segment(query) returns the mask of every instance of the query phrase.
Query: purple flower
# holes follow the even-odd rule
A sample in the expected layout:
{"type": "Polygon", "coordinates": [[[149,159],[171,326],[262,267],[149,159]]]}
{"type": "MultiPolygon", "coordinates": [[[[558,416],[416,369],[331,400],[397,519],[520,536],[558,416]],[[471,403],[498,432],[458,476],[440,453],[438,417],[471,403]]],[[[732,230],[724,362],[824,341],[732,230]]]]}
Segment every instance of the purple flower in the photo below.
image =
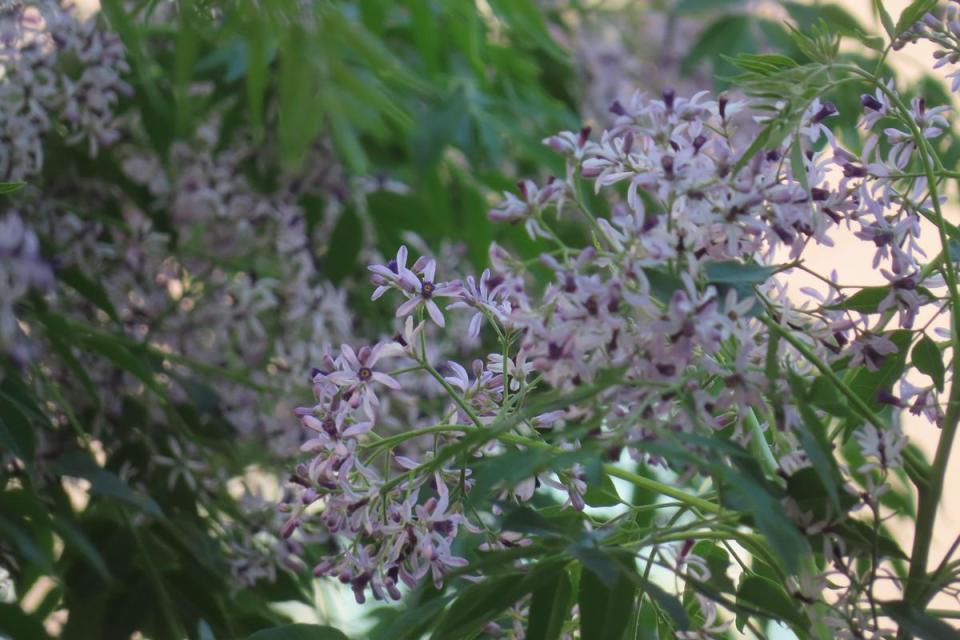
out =
{"type": "Polygon", "coordinates": [[[347,344],[341,346],[341,356],[338,360],[339,368],[325,375],[325,379],[343,389],[344,397],[354,407],[361,406],[368,417],[373,421],[375,414],[375,410],[379,405],[379,400],[373,388],[373,382],[377,382],[393,390],[401,390],[401,385],[392,377],[387,374],[373,369],[380,359],[403,355],[403,348],[395,342],[381,342],[372,347],[365,347],[356,352],[347,344]]]}
{"type": "Polygon", "coordinates": [[[478,280],[468,275],[462,289],[460,299],[448,306],[449,309],[467,307],[471,307],[477,310],[471,319],[468,330],[468,334],[475,338],[479,335],[485,311],[502,323],[509,317],[512,310],[510,303],[502,300],[498,300],[503,279],[493,277],[489,268],[485,269],[478,280]]]}
{"type": "Polygon", "coordinates": [[[385,293],[392,288],[400,288],[401,273],[406,269],[406,264],[408,253],[406,246],[401,246],[398,250],[395,258],[384,265],[378,264],[371,265],[367,268],[373,273],[372,282],[377,286],[371,298],[373,300],[377,300],[385,293]]]}
{"type": "Polygon", "coordinates": [[[542,227],[538,219],[544,209],[550,205],[555,205],[560,209],[565,192],[566,183],[555,179],[551,177],[543,188],[538,188],[535,183],[529,180],[519,181],[518,186],[521,197],[508,192],[503,192],[504,200],[495,207],[489,210],[488,215],[490,220],[515,224],[523,221],[527,232],[532,239],[551,237],[542,227]]]}
{"type": "Polygon", "coordinates": [[[403,292],[409,298],[396,310],[396,317],[401,318],[409,315],[422,306],[436,325],[441,327],[445,326],[444,316],[436,302],[436,298],[447,297],[456,298],[460,296],[462,288],[461,282],[456,281],[443,283],[435,281],[436,261],[432,259],[425,260],[421,259],[418,263],[423,262],[422,268],[418,269],[419,264],[415,264],[413,269],[408,269],[398,264],[400,284],[403,292]]]}

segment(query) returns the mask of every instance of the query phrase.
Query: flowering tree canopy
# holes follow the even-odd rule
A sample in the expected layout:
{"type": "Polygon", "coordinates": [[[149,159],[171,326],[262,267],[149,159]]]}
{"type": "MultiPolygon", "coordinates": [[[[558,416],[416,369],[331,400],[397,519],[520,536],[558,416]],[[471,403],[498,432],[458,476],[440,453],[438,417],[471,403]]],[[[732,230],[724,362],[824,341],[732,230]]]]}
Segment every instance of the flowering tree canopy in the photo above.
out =
{"type": "Polygon", "coordinates": [[[578,126],[567,90],[524,85],[536,64],[567,64],[551,32],[572,26],[529,2],[388,8],[389,3],[282,2],[106,3],[94,18],[55,2],[19,2],[0,12],[3,21],[0,265],[0,633],[16,637],[167,637],[344,638],[334,626],[290,624],[271,604],[331,593],[337,608],[376,612],[363,638],[771,638],[775,627],[799,638],[957,638],[958,537],[943,553],[932,547],[960,414],[956,345],[960,339],[959,228],[948,218],[960,142],[953,132],[949,92],[900,83],[886,63],[920,40],[935,44],[935,68],[960,62],[958,3],[912,2],[896,20],[874,3],[884,36],[872,36],[836,6],[821,19],[778,26],[783,53],[738,52],[724,91],[640,90],[613,100],[602,122],[578,126]],[[866,247],[878,285],[851,283],[845,269],[852,247],[866,247]],[[936,441],[931,460],[906,436],[913,428],[936,441]],[[429,40],[432,19],[455,30],[429,40]],[[828,254],[836,268],[818,266],[813,253],[828,254]],[[458,51],[447,68],[440,47],[458,51]]]}

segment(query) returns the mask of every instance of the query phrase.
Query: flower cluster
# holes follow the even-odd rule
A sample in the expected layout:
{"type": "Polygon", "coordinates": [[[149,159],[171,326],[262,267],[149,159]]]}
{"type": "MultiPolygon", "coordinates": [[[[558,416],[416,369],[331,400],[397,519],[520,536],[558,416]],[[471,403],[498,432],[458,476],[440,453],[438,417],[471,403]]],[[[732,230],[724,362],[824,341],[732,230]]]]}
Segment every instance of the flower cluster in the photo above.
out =
{"type": "MultiPolygon", "coordinates": [[[[456,469],[443,453],[469,431],[490,429],[490,438],[471,452],[474,461],[505,454],[505,442],[524,448],[550,442],[557,453],[600,445],[614,461],[624,451],[637,462],[696,474],[703,440],[721,432],[741,446],[761,446],[777,476],[787,479],[812,467],[803,439],[812,409],[798,404],[790,376],[811,377],[820,365],[875,372],[902,348],[884,328],[891,316],[909,333],[940,280],[923,269],[919,219],[935,197],[924,177],[908,177],[922,140],[937,138],[947,127],[944,109],[915,98],[908,106],[890,83],[862,97],[865,146],[859,155],[842,148],[826,125],[838,109],[815,98],[799,113],[795,131],[767,149],[755,147],[768,123],[783,115],[747,102],[700,93],[684,99],[668,89],[659,100],[640,95],[612,105],[613,123],[595,142],[588,131],[559,133],[544,142],[568,159],[566,179],[551,178],[541,187],[528,180],[489,212],[492,220],[522,224],[531,238],[554,245],[538,259],[554,276],[541,292],[531,287],[529,264],[498,245],[490,246],[491,269],[462,281],[438,282],[435,262],[423,256],[410,266],[405,246],[391,262],[371,266],[375,300],[397,291],[402,328],[394,338],[357,351],[346,345],[323,360],[314,377],[316,405],[296,410],[302,424],[314,437],[303,447],[312,458],[298,469],[293,480],[304,488],[303,506],[287,522],[285,532],[315,520],[344,543],[317,566],[314,573],[349,582],[361,602],[368,587],[376,598],[398,597],[398,580],[412,587],[429,572],[435,582],[467,563],[455,550],[461,528],[481,534],[488,550],[518,543],[511,532],[498,530],[484,514],[464,512],[464,499],[474,489],[475,465],[466,457],[456,469]],[[809,287],[795,293],[775,273],[804,269],[803,254],[810,245],[830,246],[841,227],[876,248],[874,262],[891,285],[873,309],[849,304],[836,275],[826,279],[827,293],[809,287]],[[428,336],[458,309],[470,309],[469,334],[480,335],[489,326],[502,345],[470,367],[452,360],[441,366],[428,336]],[[599,382],[601,389],[588,399],[519,418],[527,399],[552,390],[570,394],[599,382]],[[549,214],[580,213],[591,233],[590,247],[572,247],[562,241],[549,214]],[[598,194],[623,187],[624,200],[611,196],[608,216],[591,210],[580,195],[581,180],[592,181],[598,194]],[[412,394],[422,409],[397,427],[389,413],[412,394]],[[678,446],[695,455],[674,460],[663,452],[678,446]],[[505,437],[496,428],[512,416],[518,420],[505,437]],[[405,357],[392,374],[382,363],[405,357]],[[398,375],[427,376],[405,385],[398,375]],[[433,438],[426,446],[410,446],[428,433],[433,438]],[[609,371],[617,371],[616,383],[600,382],[609,371]],[[449,397],[437,404],[437,384],[449,397]],[[904,123],[874,131],[892,119],[904,123]],[[778,339],[796,331],[797,342],[778,339]],[[373,465],[383,455],[383,472],[373,465]]],[[[878,508],[890,473],[902,468],[906,438],[898,428],[868,423],[855,432],[864,462],[855,470],[839,466],[854,508],[878,508]]],[[[529,500],[539,487],[555,488],[576,510],[584,509],[588,478],[584,466],[576,462],[497,489],[491,503],[529,500]]],[[[831,507],[813,509],[786,497],[783,510],[805,534],[823,536],[828,554],[844,570],[857,555],[832,531],[847,515],[831,507]]],[[[935,389],[903,382],[899,398],[888,385],[868,401],[907,407],[939,420],[935,389]]],[[[828,625],[842,638],[861,625],[865,592],[851,588],[841,594],[828,625]]],[[[712,600],[701,597],[704,626],[683,637],[713,637],[726,629],[712,600]]],[[[801,578],[812,602],[822,603],[831,572],[801,578]]]]}
{"type": "MultiPolygon", "coordinates": [[[[904,31],[894,45],[898,49],[911,42],[916,42],[921,39],[931,41],[937,48],[933,54],[935,59],[934,68],[937,69],[949,65],[956,65],[960,60],[960,18],[960,8],[956,0],[952,0],[944,6],[938,6],[904,31]]],[[[946,77],[951,80],[950,90],[955,93],[960,87],[960,71],[951,71],[946,77]]]]}
{"type": "Polygon", "coordinates": [[[44,161],[43,152],[46,137],[62,124],[67,132],[65,139],[68,144],[85,144],[91,154],[117,141],[119,134],[115,112],[119,98],[130,94],[132,88],[121,78],[129,69],[122,44],[116,35],[98,27],[94,19],[80,19],[73,10],[65,8],[58,2],[51,1],[28,5],[16,5],[0,14],[0,60],[4,70],[0,85],[0,181],[22,180],[39,173],[44,161]]]}
{"type": "MultiPolygon", "coordinates": [[[[26,180],[29,184],[13,195],[17,205],[0,220],[0,351],[24,362],[41,362],[75,412],[89,416],[92,438],[110,437],[109,447],[123,446],[103,429],[123,415],[129,399],[148,396],[142,378],[87,350],[73,351],[92,385],[113,391],[98,399],[76,383],[74,369],[56,356],[58,346],[45,342],[42,331],[26,331],[22,305],[30,288],[43,294],[56,313],[79,328],[115,329],[156,356],[173,358],[156,377],[168,401],[178,405],[196,404],[198,389],[210,414],[223,417],[241,438],[277,458],[288,458],[304,440],[297,428],[285,428],[279,418],[297,404],[289,400],[329,345],[352,340],[356,325],[345,286],[334,286],[325,276],[320,259],[347,200],[359,202],[374,190],[405,188],[394,180],[347,179],[327,139],[318,139],[297,172],[282,167],[275,148],[255,140],[247,130],[225,130],[222,109],[215,108],[189,138],[175,140],[162,153],[151,143],[149,126],[138,109],[127,109],[129,67],[119,38],[97,17],[84,18],[68,4],[42,1],[17,3],[0,11],[0,111],[0,182],[26,180]],[[116,181],[131,186],[128,193],[114,184],[64,171],[45,151],[63,144],[84,146],[84,155],[102,156],[107,146],[119,159],[116,181]],[[97,279],[83,291],[53,286],[55,270],[79,279],[97,279]],[[326,203],[311,228],[302,199],[320,198],[326,203]],[[225,373],[198,385],[197,365],[225,373]],[[249,177],[253,173],[277,176],[268,190],[249,177]],[[101,216],[85,215],[79,206],[109,212],[101,216]],[[88,297],[91,287],[103,292],[94,302],[88,297]]],[[[148,468],[129,470],[130,479],[139,482],[149,473],[167,476],[172,487],[187,486],[204,501],[223,495],[230,473],[209,461],[215,452],[188,439],[172,435],[156,445],[148,468]]],[[[291,564],[283,551],[296,542],[277,538],[273,527],[264,524],[259,536],[232,535],[248,528],[244,522],[229,522],[227,539],[238,581],[249,584],[291,564]]],[[[55,461],[59,437],[41,443],[40,459],[55,461]]],[[[169,2],[151,14],[154,20],[178,20],[169,2]]],[[[150,420],[165,421],[163,406],[150,403],[150,420]]]]}
{"type": "Polygon", "coordinates": [[[10,350],[23,347],[23,342],[17,339],[21,332],[18,325],[14,306],[20,298],[27,294],[30,289],[44,290],[52,287],[53,277],[50,263],[41,256],[38,238],[31,228],[27,226],[17,212],[11,211],[0,217],[0,300],[0,350],[10,350]]]}

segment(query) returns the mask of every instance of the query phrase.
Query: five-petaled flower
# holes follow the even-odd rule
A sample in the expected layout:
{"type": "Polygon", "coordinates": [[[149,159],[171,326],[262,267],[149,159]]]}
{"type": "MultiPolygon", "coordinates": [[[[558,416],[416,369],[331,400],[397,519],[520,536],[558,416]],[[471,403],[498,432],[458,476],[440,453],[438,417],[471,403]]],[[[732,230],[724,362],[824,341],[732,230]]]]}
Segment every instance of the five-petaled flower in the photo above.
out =
{"type": "Polygon", "coordinates": [[[372,347],[364,346],[358,352],[348,345],[341,346],[341,355],[338,359],[339,368],[327,374],[322,374],[326,380],[342,388],[343,398],[353,407],[360,406],[371,421],[375,416],[375,410],[380,404],[372,383],[376,382],[397,391],[402,387],[395,378],[374,368],[381,359],[403,355],[403,348],[395,342],[381,342],[372,347]]]}

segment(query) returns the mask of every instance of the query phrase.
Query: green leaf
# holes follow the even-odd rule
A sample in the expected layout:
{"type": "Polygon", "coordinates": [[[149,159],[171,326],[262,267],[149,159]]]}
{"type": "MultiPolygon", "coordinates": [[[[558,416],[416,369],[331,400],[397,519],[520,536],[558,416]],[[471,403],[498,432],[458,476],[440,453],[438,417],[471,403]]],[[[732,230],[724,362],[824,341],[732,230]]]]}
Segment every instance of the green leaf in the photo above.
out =
{"type": "Polygon", "coordinates": [[[860,29],[852,31],[851,35],[857,39],[863,45],[875,51],[882,53],[885,48],[885,42],[882,36],[874,35],[860,29]]]}
{"type": "Polygon", "coordinates": [[[158,504],[151,497],[141,495],[135,492],[114,473],[99,466],[86,452],[78,451],[64,453],[52,466],[56,474],[86,479],[91,483],[91,492],[103,496],[115,498],[139,509],[152,516],[163,516],[162,512],[158,504]]]}
{"type": "Polygon", "coordinates": [[[24,187],[26,183],[22,182],[2,182],[0,185],[0,195],[12,193],[19,190],[24,187]]]}
{"type": "Polygon", "coordinates": [[[604,549],[597,546],[593,540],[587,538],[566,548],[566,552],[578,560],[587,570],[595,575],[606,588],[612,588],[620,578],[623,571],[620,562],[604,549]]]}
{"type": "Polygon", "coordinates": [[[806,165],[804,161],[803,152],[802,139],[799,135],[793,142],[791,149],[790,166],[792,171],[809,197],[810,191],[809,182],[806,165]]]}
{"type": "Polygon", "coordinates": [[[863,31],[862,26],[849,12],[837,5],[828,3],[817,4],[813,5],[801,2],[786,2],[785,6],[792,19],[796,22],[799,29],[803,31],[807,30],[816,25],[821,18],[826,21],[834,32],[846,34],[851,34],[857,31],[863,31]]]}
{"type": "Polygon", "coordinates": [[[581,572],[578,596],[581,638],[585,640],[618,640],[622,637],[630,619],[636,594],[636,586],[627,574],[628,568],[621,564],[614,583],[608,585],[605,580],[587,567],[581,572]]]}
{"type": "Polygon", "coordinates": [[[263,124],[264,97],[266,93],[269,61],[267,38],[262,20],[254,18],[246,21],[249,35],[245,40],[246,48],[247,73],[245,79],[247,103],[251,121],[254,130],[259,130],[263,124]]]}
{"type": "Polygon", "coordinates": [[[726,550],[714,542],[703,540],[695,544],[692,549],[692,553],[702,558],[706,561],[711,576],[708,584],[723,592],[732,593],[736,591],[733,581],[727,574],[730,563],[730,557],[726,550]]]}
{"type": "Polygon", "coordinates": [[[471,491],[467,501],[468,506],[475,506],[495,487],[513,488],[522,481],[539,474],[549,469],[564,468],[573,464],[585,462],[592,454],[583,449],[560,453],[543,449],[512,450],[477,464],[474,470],[474,487],[471,491]]]}
{"type": "MultiPolygon", "coordinates": [[[[863,552],[872,554],[874,546],[874,530],[868,523],[853,519],[848,519],[837,528],[836,533],[850,546],[863,552]]],[[[876,537],[876,546],[880,556],[904,560],[909,560],[908,556],[893,537],[881,530],[876,537]]]]}
{"type": "Polygon", "coordinates": [[[68,341],[63,338],[67,334],[49,330],[50,325],[41,315],[41,321],[48,327],[47,338],[54,352],[62,359],[63,363],[83,386],[93,403],[99,408],[101,402],[100,394],[87,369],[74,354],[68,341]]]}
{"type": "Polygon", "coordinates": [[[86,299],[105,312],[114,322],[120,322],[117,313],[102,285],[88,277],[76,267],[70,267],[57,271],[57,277],[63,282],[71,287],[86,299]]]}
{"type": "Polygon", "coordinates": [[[888,36],[892,41],[896,35],[896,30],[892,18],[885,8],[883,0],[873,0],[874,11],[878,14],[882,25],[888,36]]]}
{"type": "Polygon", "coordinates": [[[522,43],[527,42],[532,43],[555,60],[562,63],[569,63],[569,54],[554,41],[546,27],[541,12],[536,3],[531,0],[490,0],[489,4],[494,11],[508,26],[515,34],[517,42],[522,43]]]}
{"type": "Polygon", "coordinates": [[[530,534],[543,537],[565,537],[565,533],[537,511],[525,506],[518,506],[509,513],[503,520],[501,526],[502,530],[530,534]]]}
{"type": "Polygon", "coordinates": [[[446,146],[453,143],[457,137],[468,125],[468,102],[463,89],[458,87],[442,100],[425,110],[419,117],[410,142],[412,158],[418,171],[429,172],[433,170],[440,159],[446,146]]]}
{"type": "Polygon", "coordinates": [[[935,341],[925,334],[914,346],[911,355],[911,364],[919,371],[932,379],[938,391],[942,392],[944,388],[945,374],[945,367],[943,361],[943,356],[935,341]]]}
{"type": "Polygon", "coordinates": [[[478,632],[489,622],[496,619],[505,610],[527,594],[538,589],[545,583],[555,581],[557,563],[541,563],[528,574],[512,573],[490,577],[479,583],[470,585],[463,590],[440,621],[432,636],[432,640],[460,640],[471,637],[478,632]]]}
{"type": "Polygon", "coordinates": [[[196,22],[196,0],[180,0],[179,15],[180,20],[174,36],[174,69],[173,78],[174,84],[173,91],[176,107],[176,133],[183,138],[189,131],[189,124],[192,98],[189,89],[198,55],[200,43],[196,22]]]}
{"type": "Polygon", "coordinates": [[[108,566],[99,551],[81,531],[68,521],[58,517],[53,520],[53,526],[57,533],[64,541],[68,548],[72,549],[85,559],[90,566],[105,580],[110,580],[111,576],[108,566]]]}
{"type": "Polygon", "coordinates": [[[644,272],[649,282],[651,289],[654,298],[667,305],[676,291],[684,287],[682,280],[674,275],[652,269],[646,269],[644,272]]]}
{"type": "Polygon", "coordinates": [[[36,535],[31,535],[37,530],[30,531],[26,529],[17,522],[4,515],[0,515],[0,536],[19,552],[22,557],[38,566],[44,573],[52,575],[54,571],[51,554],[42,548],[36,539],[36,535]]]}
{"type": "Polygon", "coordinates": [[[305,30],[301,25],[285,29],[279,60],[278,87],[278,135],[282,157],[289,167],[298,167],[323,124],[323,116],[331,112],[342,96],[331,97],[329,90],[321,96],[317,95],[320,72],[303,55],[308,46],[305,30]]]}
{"type": "MultiPolygon", "coordinates": [[[[737,604],[743,603],[753,608],[766,613],[769,618],[790,624],[796,629],[809,629],[809,622],[798,606],[795,600],[785,591],[781,585],[760,576],[752,575],[743,579],[737,592],[737,604]]],[[[741,614],[737,614],[737,626],[742,629],[746,617],[741,614]]]]}
{"type": "Polygon", "coordinates": [[[839,492],[835,503],[827,488],[827,484],[814,468],[808,467],[797,471],[789,476],[787,480],[787,493],[797,504],[802,511],[811,514],[815,520],[836,520],[838,515],[846,514],[857,500],[847,492],[839,492]]]}
{"type": "Polygon", "coordinates": [[[734,65],[744,70],[762,75],[775,75],[786,69],[790,69],[798,66],[796,62],[790,57],[779,54],[755,54],[743,53],[731,59],[734,65]]]}
{"type": "Polygon", "coordinates": [[[898,36],[905,32],[924,16],[936,7],[938,0],[916,0],[904,9],[900,16],[896,25],[895,31],[898,36]]]}
{"type": "Polygon", "coordinates": [[[667,616],[675,629],[680,630],[687,630],[690,625],[688,617],[680,599],[634,571],[629,569],[625,575],[654,602],[661,612],[667,616]]]}
{"type": "Polygon", "coordinates": [[[346,277],[354,272],[357,266],[357,261],[363,242],[363,234],[361,222],[355,212],[350,208],[344,209],[333,230],[330,238],[329,247],[324,259],[324,273],[335,284],[340,282],[346,277]]]}
{"type": "Polygon", "coordinates": [[[839,514],[845,511],[841,506],[840,495],[844,482],[832,452],[832,448],[827,438],[827,428],[806,402],[802,402],[797,404],[805,427],[799,430],[798,435],[802,446],[817,475],[822,483],[835,509],[835,514],[839,514]]]}
{"type": "Polygon", "coordinates": [[[849,410],[846,400],[840,393],[835,383],[829,378],[824,375],[820,375],[815,378],[809,390],[807,398],[812,405],[836,417],[847,417],[849,414],[849,410]]]}
{"type": "Polygon", "coordinates": [[[42,621],[25,613],[17,604],[0,603],[0,636],[12,638],[28,638],[38,640],[46,639],[50,637],[45,631],[42,621]]]}
{"type": "Polygon", "coordinates": [[[246,640],[350,640],[345,634],[335,628],[328,626],[298,623],[259,631],[249,636],[246,640]]]}
{"type": "Polygon", "coordinates": [[[774,139],[774,135],[778,128],[777,122],[773,122],[761,130],[754,140],[737,161],[731,171],[732,176],[738,174],[751,160],[756,154],[760,152],[774,139]]]}
{"type": "Polygon", "coordinates": [[[633,640],[659,640],[660,636],[658,630],[659,615],[656,607],[649,596],[645,595],[641,597],[641,603],[636,613],[636,619],[634,625],[635,635],[633,640]]]}
{"type": "Polygon", "coordinates": [[[369,163],[358,133],[354,125],[346,115],[346,107],[340,104],[335,105],[331,104],[327,115],[330,121],[329,126],[330,133],[336,150],[352,173],[356,175],[363,175],[369,172],[368,167],[369,163]]]}
{"type": "Polygon", "coordinates": [[[429,628],[442,611],[454,598],[456,594],[450,594],[442,596],[430,585],[411,594],[416,598],[412,603],[407,598],[407,605],[399,615],[391,616],[388,623],[378,624],[369,632],[370,640],[420,640],[425,633],[425,629],[429,628]]]}
{"type": "Polygon", "coordinates": [[[799,569],[801,558],[810,554],[810,546],[792,521],[783,513],[779,500],[772,493],[745,474],[731,472],[723,473],[724,478],[730,485],[725,492],[725,497],[735,508],[749,512],[758,530],[766,539],[776,554],[783,562],[788,571],[794,572],[799,569]]]}
{"type": "Polygon", "coordinates": [[[566,570],[561,567],[557,571],[555,579],[549,581],[535,591],[532,597],[529,612],[526,640],[557,640],[562,635],[564,622],[570,618],[573,590],[569,574],[566,570]]]}
{"type": "Polygon", "coordinates": [[[958,632],[947,623],[915,609],[909,603],[902,601],[884,603],[881,606],[882,610],[899,625],[902,631],[906,631],[908,636],[922,640],[957,640],[958,632]]]}
{"type": "Polygon", "coordinates": [[[881,411],[886,407],[877,401],[878,394],[882,390],[890,390],[895,382],[900,379],[905,368],[909,345],[912,338],[912,332],[908,330],[896,330],[885,334],[898,348],[897,353],[887,354],[877,371],[870,371],[863,367],[856,370],[849,379],[848,386],[876,411],[881,411]]]}
{"type": "Polygon", "coordinates": [[[166,393],[156,379],[153,371],[147,363],[118,340],[111,336],[99,335],[80,335],[76,338],[83,346],[107,358],[123,369],[140,379],[145,385],[162,399],[166,398],[166,393]]]}
{"type": "Polygon", "coordinates": [[[656,442],[645,443],[645,447],[651,452],[704,470],[715,476],[718,492],[722,503],[732,509],[745,512],[752,518],[753,523],[789,572],[799,571],[801,558],[809,555],[811,551],[808,542],[796,526],[784,513],[780,503],[784,493],[779,487],[767,479],[752,454],[731,442],[717,438],[678,433],[673,436],[679,444],[656,442]],[[679,443],[691,445],[714,454],[708,457],[695,455],[679,443]],[[728,459],[731,464],[725,463],[724,458],[728,459]]]}
{"type": "Polygon", "coordinates": [[[732,8],[738,5],[744,4],[744,0],[681,0],[674,6],[673,10],[679,14],[708,10],[712,12],[722,8],[732,8]]]}
{"type": "Polygon", "coordinates": [[[866,287],[861,289],[851,296],[842,301],[827,307],[830,310],[847,310],[854,311],[865,314],[877,313],[878,306],[890,293],[889,287],[866,287]]]}
{"type": "Polygon", "coordinates": [[[33,464],[35,449],[34,431],[27,416],[19,405],[4,394],[0,394],[0,446],[7,451],[12,452],[15,456],[29,465],[33,464]]]}
{"type": "Polygon", "coordinates": [[[746,264],[734,261],[726,261],[722,262],[710,262],[705,269],[705,273],[708,280],[713,283],[719,283],[735,285],[741,284],[754,285],[764,282],[777,271],[779,267],[766,265],[746,264]]]}
{"type": "Polygon", "coordinates": [[[618,505],[622,502],[615,485],[610,477],[604,473],[597,482],[590,482],[586,492],[583,497],[585,503],[593,507],[601,507],[618,505]]]}

